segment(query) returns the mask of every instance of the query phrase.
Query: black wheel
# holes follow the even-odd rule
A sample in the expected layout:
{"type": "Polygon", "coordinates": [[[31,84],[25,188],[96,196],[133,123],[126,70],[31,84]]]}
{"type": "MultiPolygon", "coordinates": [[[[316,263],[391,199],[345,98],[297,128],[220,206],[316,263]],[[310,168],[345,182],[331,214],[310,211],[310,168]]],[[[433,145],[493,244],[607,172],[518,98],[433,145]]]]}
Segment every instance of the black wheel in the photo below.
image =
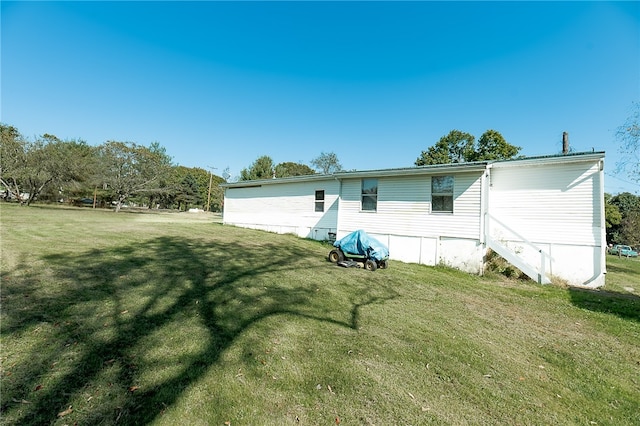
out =
{"type": "Polygon", "coordinates": [[[341,250],[337,249],[333,249],[335,250],[331,250],[328,256],[328,260],[331,262],[336,263],[344,261],[344,255],[341,250]]]}
{"type": "Polygon", "coordinates": [[[370,271],[374,271],[377,269],[377,265],[375,261],[371,259],[367,259],[364,265],[365,269],[370,271]]]}
{"type": "Polygon", "coordinates": [[[379,263],[379,267],[382,269],[387,269],[389,267],[389,263],[388,260],[383,260],[379,263]]]}

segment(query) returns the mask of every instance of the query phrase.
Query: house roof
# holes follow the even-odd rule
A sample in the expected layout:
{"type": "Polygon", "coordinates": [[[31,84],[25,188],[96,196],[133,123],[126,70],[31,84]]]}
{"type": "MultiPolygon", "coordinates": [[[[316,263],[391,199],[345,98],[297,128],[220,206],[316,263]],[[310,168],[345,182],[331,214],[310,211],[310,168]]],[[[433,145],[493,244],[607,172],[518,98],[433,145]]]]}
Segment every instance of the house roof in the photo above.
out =
{"type": "Polygon", "coordinates": [[[606,156],[604,151],[593,151],[591,152],[582,152],[563,154],[548,155],[544,156],[526,157],[508,160],[493,161],[491,165],[493,167],[512,167],[524,165],[543,165],[559,163],[571,163],[597,161],[602,159],[606,156]]]}
{"type": "Polygon", "coordinates": [[[400,168],[368,170],[360,171],[344,171],[331,174],[320,174],[269,179],[242,181],[220,184],[224,188],[234,188],[251,187],[274,184],[317,181],[325,180],[374,177],[417,175],[432,175],[446,173],[479,172],[491,167],[507,167],[527,165],[542,165],[560,163],[595,161],[604,158],[604,152],[575,153],[530,157],[507,160],[487,161],[456,163],[400,168]]]}

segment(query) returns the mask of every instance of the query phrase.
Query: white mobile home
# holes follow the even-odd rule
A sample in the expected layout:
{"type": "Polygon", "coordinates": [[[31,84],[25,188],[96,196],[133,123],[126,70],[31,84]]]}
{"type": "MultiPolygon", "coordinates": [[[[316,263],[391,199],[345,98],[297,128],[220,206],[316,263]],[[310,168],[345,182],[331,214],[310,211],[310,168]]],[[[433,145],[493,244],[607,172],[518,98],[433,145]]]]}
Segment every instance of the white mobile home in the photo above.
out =
{"type": "Polygon", "coordinates": [[[389,247],[391,259],[430,265],[445,264],[473,273],[482,273],[487,250],[492,249],[540,283],[549,283],[551,277],[558,277],[576,286],[598,287],[604,285],[606,243],[605,239],[603,166],[604,152],[559,155],[503,161],[463,163],[395,169],[345,172],[328,175],[316,175],[223,184],[225,190],[223,223],[281,233],[293,233],[303,237],[324,240],[334,233],[339,238],[357,229],[363,229],[389,247]]]}

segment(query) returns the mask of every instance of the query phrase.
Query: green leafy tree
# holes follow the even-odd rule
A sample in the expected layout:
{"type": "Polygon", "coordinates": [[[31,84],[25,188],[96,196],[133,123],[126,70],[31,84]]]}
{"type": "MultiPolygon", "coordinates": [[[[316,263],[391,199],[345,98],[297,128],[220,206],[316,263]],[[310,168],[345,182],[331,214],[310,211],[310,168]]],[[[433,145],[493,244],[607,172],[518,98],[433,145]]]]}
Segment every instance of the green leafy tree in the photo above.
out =
{"type": "Polygon", "coordinates": [[[611,197],[609,204],[617,207],[621,217],[619,224],[611,223],[611,227],[607,230],[608,239],[610,243],[619,244],[627,244],[635,246],[640,245],[640,197],[634,195],[628,192],[624,192],[615,196],[611,197]]]}
{"type": "Polygon", "coordinates": [[[27,200],[22,200],[21,194],[25,192],[23,189],[23,182],[26,182],[28,173],[26,172],[27,162],[28,143],[14,126],[0,124],[0,182],[3,186],[4,193],[3,198],[14,198],[23,203],[27,200]]]}
{"type": "Polygon", "coordinates": [[[478,141],[476,149],[472,160],[474,161],[507,160],[516,157],[522,148],[509,144],[499,132],[494,130],[488,130],[482,134],[478,141]]]}
{"type": "Polygon", "coordinates": [[[187,175],[191,175],[196,181],[199,193],[199,201],[198,206],[207,209],[207,199],[210,203],[208,209],[210,211],[221,211],[223,202],[223,189],[218,185],[225,182],[223,178],[201,168],[189,168],[184,166],[176,165],[171,168],[166,177],[167,185],[164,192],[159,200],[159,204],[164,208],[180,208],[178,205],[178,195],[182,189],[182,183],[187,175]],[[211,192],[209,195],[209,186],[211,192]]]}
{"type": "Polygon", "coordinates": [[[448,135],[444,136],[434,145],[422,152],[415,162],[415,166],[457,163],[476,161],[504,160],[514,158],[522,148],[509,144],[499,132],[494,130],[487,130],[480,138],[476,144],[474,136],[468,133],[457,130],[452,130],[448,135]]]}
{"type": "Polygon", "coordinates": [[[457,130],[453,130],[447,135],[442,137],[435,145],[428,148],[427,151],[422,151],[421,155],[416,159],[415,164],[417,166],[441,164],[458,163],[472,161],[475,156],[474,143],[475,139],[473,135],[457,130]]]}
{"type": "Polygon", "coordinates": [[[220,211],[222,206],[223,198],[223,191],[219,185],[224,182],[223,178],[214,174],[210,171],[200,168],[193,168],[189,171],[196,178],[200,192],[201,206],[204,209],[208,211],[220,211]],[[210,205],[206,205],[208,201],[210,205]]]}
{"type": "Polygon", "coordinates": [[[241,172],[240,180],[244,181],[249,180],[270,179],[274,177],[275,169],[274,171],[273,161],[270,157],[265,155],[260,157],[248,168],[243,169],[241,172]]]}
{"type": "Polygon", "coordinates": [[[618,128],[616,133],[616,137],[619,142],[619,151],[622,155],[622,159],[617,164],[618,172],[623,172],[634,182],[640,183],[640,102],[634,102],[632,105],[631,114],[623,125],[618,128]]]}
{"type": "Polygon", "coordinates": [[[619,238],[621,242],[632,246],[637,248],[640,247],[640,210],[635,210],[625,215],[621,221],[620,226],[619,238]]]}
{"type": "Polygon", "coordinates": [[[619,225],[622,219],[622,215],[617,205],[611,202],[612,198],[611,194],[605,193],[605,225],[607,230],[615,226],[619,225]]]}
{"type": "Polygon", "coordinates": [[[93,150],[84,141],[63,141],[53,135],[45,134],[32,142],[23,138],[15,127],[2,124],[0,128],[1,136],[0,154],[2,159],[0,169],[0,182],[4,187],[7,195],[17,199],[21,204],[30,205],[48,187],[54,186],[58,188],[66,183],[82,181],[87,179],[93,158],[93,150]]]}
{"type": "Polygon", "coordinates": [[[159,208],[168,209],[179,208],[177,200],[177,196],[182,182],[186,176],[190,173],[190,169],[184,166],[178,165],[173,165],[161,179],[161,185],[154,194],[158,197],[154,199],[154,205],[161,207],[159,208]]]}
{"type": "Polygon", "coordinates": [[[196,178],[191,174],[187,174],[183,179],[180,184],[179,188],[176,195],[176,199],[178,203],[178,209],[181,209],[181,206],[184,206],[184,211],[194,205],[201,205],[202,199],[196,178]]]}
{"type": "Polygon", "coordinates": [[[120,211],[123,203],[132,196],[143,194],[150,191],[156,191],[160,186],[160,178],[167,173],[171,165],[170,160],[162,150],[147,147],[128,142],[109,141],[99,147],[100,171],[100,176],[105,185],[114,195],[116,206],[116,212],[120,211]]]}
{"type": "Polygon", "coordinates": [[[326,174],[330,174],[339,172],[343,170],[342,166],[337,156],[333,151],[328,153],[322,152],[319,156],[310,161],[311,163],[319,173],[326,174]]]}
{"type": "Polygon", "coordinates": [[[315,174],[315,171],[307,165],[293,162],[284,162],[278,164],[275,168],[275,176],[278,178],[296,176],[311,175],[315,174]]]}
{"type": "Polygon", "coordinates": [[[157,156],[158,160],[167,165],[167,173],[164,174],[158,177],[156,184],[150,189],[144,192],[143,198],[148,206],[149,209],[156,207],[162,204],[163,200],[168,193],[175,191],[177,184],[172,187],[169,181],[170,177],[169,168],[171,167],[172,159],[167,153],[165,147],[161,146],[159,142],[156,141],[151,143],[148,149],[152,155],[157,156]]]}
{"type": "Polygon", "coordinates": [[[83,141],[61,141],[54,136],[48,135],[42,137],[50,140],[41,153],[42,157],[38,162],[48,163],[49,175],[49,180],[42,188],[42,190],[48,189],[50,192],[58,192],[59,197],[68,198],[67,195],[75,190],[80,189],[84,191],[91,186],[95,172],[96,162],[96,149],[90,146],[83,141]]]}

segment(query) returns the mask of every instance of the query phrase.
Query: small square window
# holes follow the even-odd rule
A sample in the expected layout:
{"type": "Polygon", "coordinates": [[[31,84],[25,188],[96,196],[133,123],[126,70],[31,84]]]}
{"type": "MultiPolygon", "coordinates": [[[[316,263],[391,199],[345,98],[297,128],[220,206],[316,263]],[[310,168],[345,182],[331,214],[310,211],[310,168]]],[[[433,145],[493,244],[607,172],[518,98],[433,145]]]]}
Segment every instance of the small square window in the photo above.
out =
{"type": "Polygon", "coordinates": [[[315,193],[315,212],[324,212],[324,208],[325,192],[324,190],[316,190],[315,193]]]}

